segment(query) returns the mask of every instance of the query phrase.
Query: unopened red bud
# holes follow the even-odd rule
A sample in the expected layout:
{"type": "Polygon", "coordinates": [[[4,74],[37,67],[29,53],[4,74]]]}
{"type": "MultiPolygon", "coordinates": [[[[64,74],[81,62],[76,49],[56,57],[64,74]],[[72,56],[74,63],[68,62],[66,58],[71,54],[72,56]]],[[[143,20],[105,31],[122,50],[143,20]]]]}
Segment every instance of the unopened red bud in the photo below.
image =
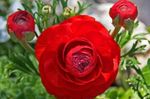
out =
{"type": "Polygon", "coordinates": [[[128,0],[120,0],[114,4],[111,8],[109,13],[111,18],[112,18],[114,21],[117,16],[119,19],[119,23],[118,24],[122,26],[126,25],[125,24],[125,20],[129,19],[134,20],[135,20],[138,14],[137,6],[135,4],[128,0]]]}
{"type": "Polygon", "coordinates": [[[30,40],[34,37],[35,25],[34,19],[31,14],[26,11],[18,10],[20,11],[16,11],[18,12],[13,13],[8,17],[7,24],[8,31],[11,36],[13,35],[13,37],[15,37],[20,40],[24,39],[29,40],[30,40]]]}

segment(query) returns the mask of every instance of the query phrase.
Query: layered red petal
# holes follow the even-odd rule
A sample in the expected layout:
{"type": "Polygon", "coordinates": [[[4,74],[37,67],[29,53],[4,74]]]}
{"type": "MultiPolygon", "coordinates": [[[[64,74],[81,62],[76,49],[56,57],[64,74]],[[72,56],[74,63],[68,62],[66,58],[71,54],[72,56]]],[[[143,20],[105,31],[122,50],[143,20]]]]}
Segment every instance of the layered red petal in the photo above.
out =
{"type": "Polygon", "coordinates": [[[62,97],[72,97],[69,99],[91,99],[105,91],[111,84],[114,80],[117,74],[120,57],[120,49],[119,47],[109,34],[105,27],[90,17],[85,15],[80,15],[82,16],[76,16],[69,19],[58,25],[51,27],[44,31],[38,39],[35,50],[36,50],[36,54],[37,58],[38,59],[40,64],[39,68],[42,81],[45,87],[49,93],[53,94],[59,98],[62,97]],[[83,65],[90,67],[86,67],[84,71],[80,73],[79,74],[77,70],[74,70],[74,63],[72,63],[72,55],[77,52],[81,53],[80,56],[82,57],[77,57],[77,59],[83,58],[84,59],[79,62],[88,62],[85,60],[89,60],[89,63],[83,65]],[[83,56],[81,55],[84,54],[83,56]]]}

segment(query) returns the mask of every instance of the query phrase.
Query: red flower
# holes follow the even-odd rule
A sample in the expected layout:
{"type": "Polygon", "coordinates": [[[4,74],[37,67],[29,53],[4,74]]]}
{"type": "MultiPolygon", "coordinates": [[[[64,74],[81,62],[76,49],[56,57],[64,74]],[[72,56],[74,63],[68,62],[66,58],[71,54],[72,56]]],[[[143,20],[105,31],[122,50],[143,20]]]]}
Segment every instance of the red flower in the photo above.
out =
{"type": "Polygon", "coordinates": [[[110,13],[110,17],[114,20],[118,15],[119,17],[119,24],[123,26],[124,25],[124,21],[127,19],[135,20],[136,16],[137,18],[138,12],[136,5],[131,2],[128,0],[120,0],[114,4],[110,10],[109,15],[110,13]]]}
{"type": "Polygon", "coordinates": [[[15,35],[18,39],[22,39],[26,37],[24,36],[30,35],[28,34],[34,35],[35,26],[34,19],[31,14],[30,14],[26,11],[24,11],[20,10],[16,12],[11,14],[8,18],[7,23],[8,29],[8,33],[9,31],[10,35],[15,35]]]}
{"type": "Polygon", "coordinates": [[[105,27],[99,23],[93,18],[86,15],[79,15],[81,16],[76,16],[64,21],[63,23],[53,26],[45,30],[38,39],[36,45],[35,49],[37,58],[39,62],[39,69],[42,82],[46,89],[50,94],[54,94],[58,99],[92,99],[96,96],[104,92],[111,84],[114,80],[118,71],[118,67],[120,58],[120,49],[117,44],[112,38],[109,34],[105,27]]]}

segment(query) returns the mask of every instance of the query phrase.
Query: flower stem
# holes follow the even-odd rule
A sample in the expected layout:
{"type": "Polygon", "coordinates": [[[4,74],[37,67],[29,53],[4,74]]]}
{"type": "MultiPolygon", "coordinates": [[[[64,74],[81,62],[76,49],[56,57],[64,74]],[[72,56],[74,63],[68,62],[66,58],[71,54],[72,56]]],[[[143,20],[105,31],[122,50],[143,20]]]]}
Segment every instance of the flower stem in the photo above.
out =
{"type": "Polygon", "coordinates": [[[35,35],[38,39],[38,35],[37,32],[34,32],[35,35]]]}
{"type": "Polygon", "coordinates": [[[120,30],[121,28],[121,26],[117,25],[116,26],[114,30],[111,35],[112,35],[113,38],[115,38],[115,37],[120,30]]]}
{"type": "Polygon", "coordinates": [[[34,49],[30,46],[26,40],[21,40],[20,43],[27,51],[33,54],[34,54],[34,49]]]}

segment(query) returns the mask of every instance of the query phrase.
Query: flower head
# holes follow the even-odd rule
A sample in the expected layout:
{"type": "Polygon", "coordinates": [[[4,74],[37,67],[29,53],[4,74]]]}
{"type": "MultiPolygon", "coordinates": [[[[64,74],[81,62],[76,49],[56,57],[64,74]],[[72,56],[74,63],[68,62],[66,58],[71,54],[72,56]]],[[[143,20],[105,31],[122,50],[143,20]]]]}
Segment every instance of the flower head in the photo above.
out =
{"type": "Polygon", "coordinates": [[[111,8],[109,13],[110,15],[110,17],[114,20],[117,16],[119,19],[119,25],[120,25],[124,26],[126,18],[127,19],[135,20],[138,14],[138,12],[137,8],[135,4],[128,0],[120,0],[114,4],[111,8]]]}
{"type": "Polygon", "coordinates": [[[34,35],[35,25],[34,19],[31,14],[26,11],[25,11],[20,10],[16,12],[11,14],[8,18],[7,23],[8,29],[8,33],[9,31],[10,35],[15,35],[15,37],[17,37],[19,39],[24,39],[28,36],[30,37],[28,38],[33,38],[34,35]]]}
{"type": "Polygon", "coordinates": [[[92,99],[98,95],[104,92],[112,83],[114,81],[118,71],[118,67],[120,58],[120,49],[116,42],[112,38],[109,33],[104,26],[91,17],[86,15],[80,15],[72,17],[57,25],[50,27],[44,31],[38,39],[35,48],[36,56],[39,62],[39,69],[42,82],[46,89],[50,94],[54,94],[58,99],[92,99]]]}

